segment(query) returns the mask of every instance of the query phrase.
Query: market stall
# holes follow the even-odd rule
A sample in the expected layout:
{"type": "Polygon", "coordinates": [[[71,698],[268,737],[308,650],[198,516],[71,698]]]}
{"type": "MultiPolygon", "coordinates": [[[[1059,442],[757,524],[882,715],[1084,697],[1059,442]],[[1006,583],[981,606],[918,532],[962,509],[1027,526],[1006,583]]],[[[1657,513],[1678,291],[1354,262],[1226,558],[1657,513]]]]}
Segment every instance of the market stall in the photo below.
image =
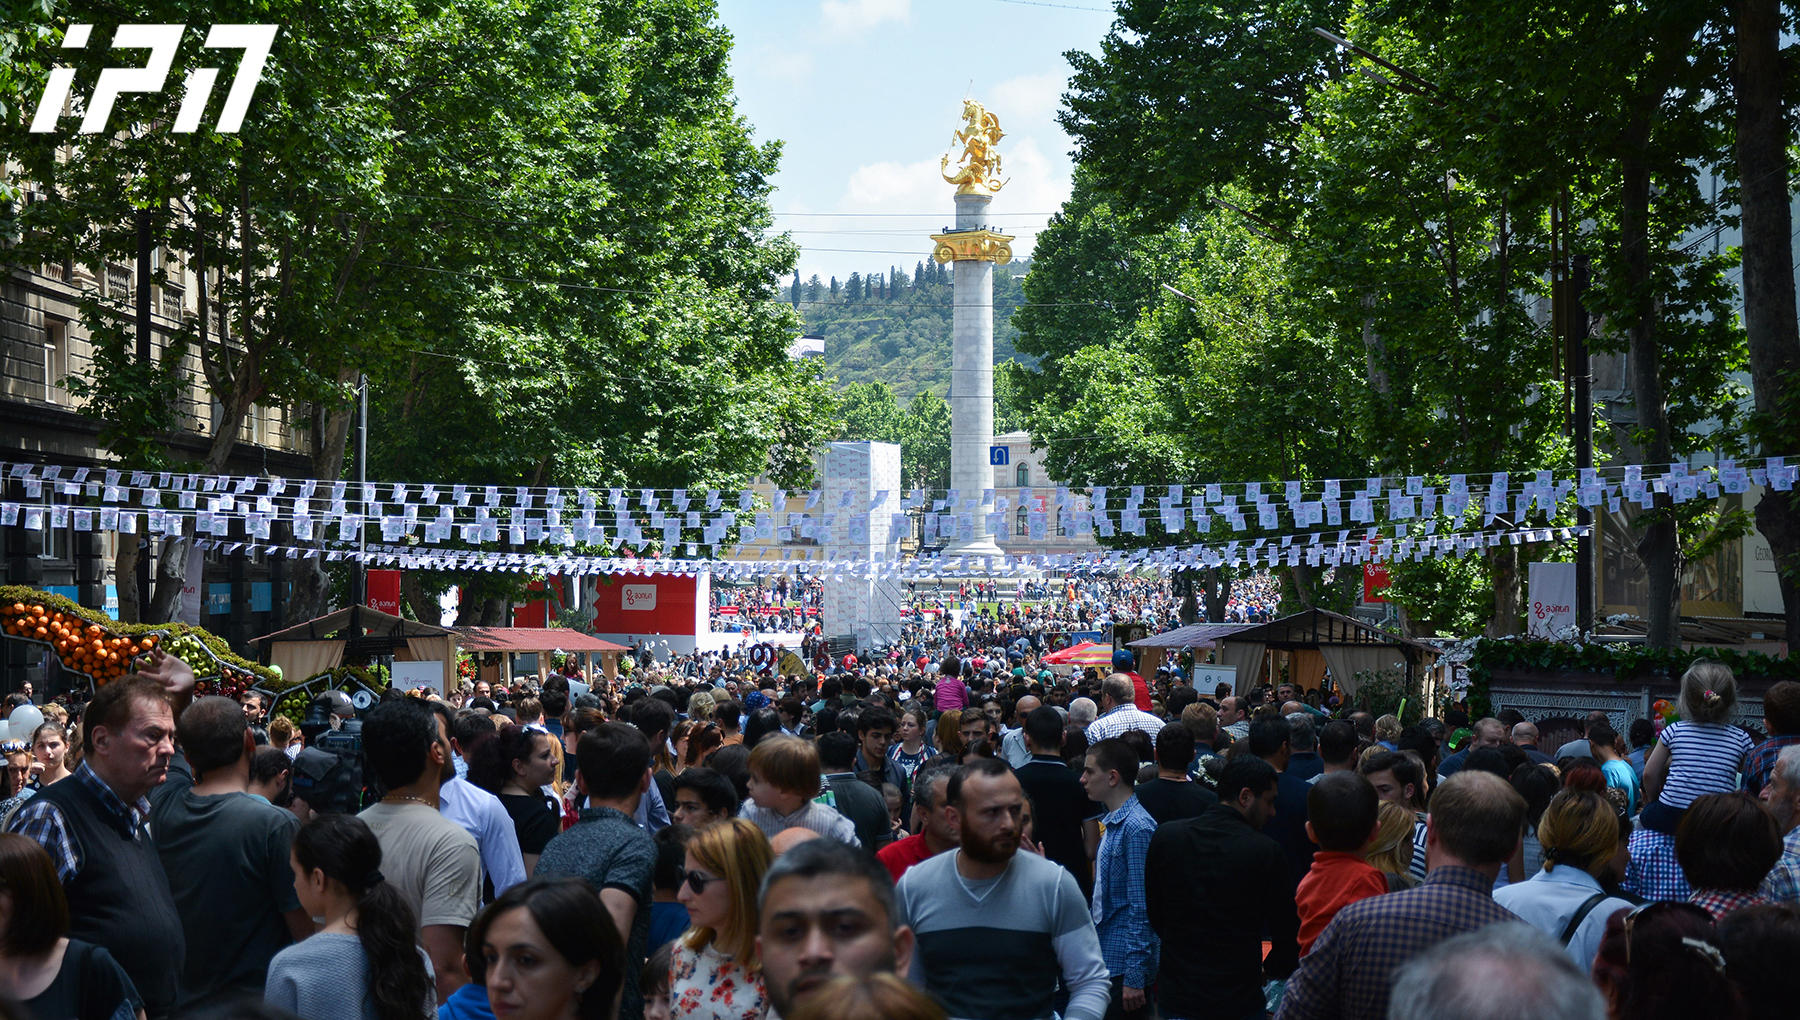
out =
{"type": "Polygon", "coordinates": [[[263,646],[269,662],[296,684],[347,666],[378,667],[394,671],[380,680],[398,679],[405,686],[409,681],[428,682],[445,693],[455,688],[457,656],[454,632],[442,627],[406,619],[364,606],[350,606],[277,632],[253,639],[251,644],[263,646]]]}
{"type": "Polygon", "coordinates": [[[1351,617],[1318,608],[1259,624],[1195,624],[1131,642],[1129,648],[1156,654],[1156,660],[1139,664],[1142,670],[1153,670],[1168,651],[1211,648],[1217,664],[1234,668],[1236,693],[1242,694],[1266,679],[1283,675],[1304,689],[1318,688],[1328,672],[1346,697],[1354,697],[1360,677],[1388,672],[1402,673],[1409,683],[1424,673],[1437,658],[1437,648],[1373,626],[1351,617]]]}
{"type": "Polygon", "coordinates": [[[609,680],[617,677],[619,654],[629,650],[625,647],[579,631],[556,628],[461,627],[454,630],[455,639],[463,650],[473,653],[501,653],[501,674],[488,679],[510,684],[513,679],[513,655],[534,653],[537,657],[537,673],[540,683],[547,678],[549,671],[549,653],[580,654],[584,677],[592,677],[593,655],[599,655],[604,674],[609,680]]]}

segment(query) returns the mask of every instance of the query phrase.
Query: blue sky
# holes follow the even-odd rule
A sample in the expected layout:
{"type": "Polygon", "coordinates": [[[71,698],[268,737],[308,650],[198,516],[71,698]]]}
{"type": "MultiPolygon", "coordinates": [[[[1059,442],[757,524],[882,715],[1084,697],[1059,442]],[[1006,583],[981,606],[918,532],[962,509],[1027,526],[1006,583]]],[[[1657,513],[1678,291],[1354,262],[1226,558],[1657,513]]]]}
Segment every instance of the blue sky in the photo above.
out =
{"type": "Polygon", "coordinates": [[[778,229],[789,230],[801,247],[801,277],[885,270],[891,264],[911,269],[931,251],[928,235],[952,221],[952,187],[938,176],[939,157],[947,151],[965,95],[982,101],[998,116],[1006,136],[999,148],[1011,183],[994,198],[989,221],[1017,237],[1015,252],[1028,254],[1036,233],[1069,195],[1072,144],[1053,119],[1070,70],[1063,54],[1073,48],[1095,53],[1113,18],[1108,0],[719,0],[720,17],[736,38],[731,67],[740,110],[759,140],[780,139],[785,144],[772,201],[778,229]]]}

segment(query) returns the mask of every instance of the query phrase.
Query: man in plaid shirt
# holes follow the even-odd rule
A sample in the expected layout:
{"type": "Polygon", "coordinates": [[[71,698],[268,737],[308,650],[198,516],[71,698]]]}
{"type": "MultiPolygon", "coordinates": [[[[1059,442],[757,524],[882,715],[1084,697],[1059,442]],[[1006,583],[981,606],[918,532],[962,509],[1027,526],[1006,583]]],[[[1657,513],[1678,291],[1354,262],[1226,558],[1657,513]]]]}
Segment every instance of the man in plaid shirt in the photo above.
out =
{"type": "Polygon", "coordinates": [[[1762,790],[1763,798],[1785,833],[1782,855],[1763,883],[1761,889],[1762,896],[1774,902],[1800,904],[1800,745],[1785,748],[1776,760],[1768,782],[1762,790]]]}
{"type": "Polygon", "coordinates": [[[1692,894],[1692,889],[1676,857],[1675,836],[1640,826],[1631,833],[1628,844],[1629,860],[1621,887],[1627,892],[1651,901],[1686,902],[1692,894]]]}
{"type": "Polygon", "coordinates": [[[1770,736],[1751,750],[1746,758],[1744,770],[1745,787],[1752,795],[1760,795],[1763,789],[1771,780],[1773,767],[1778,757],[1789,747],[1800,746],[1800,684],[1793,681],[1782,681],[1773,685],[1764,697],[1765,720],[1770,736]]]}
{"type": "Polygon", "coordinates": [[[1499,870],[1520,845],[1526,804],[1507,782],[1487,772],[1462,770],[1442,784],[1432,798],[1427,843],[1429,866],[1427,881],[1415,888],[1362,900],[1340,910],[1288,983],[1278,1020],[1379,1020],[1386,1016],[1392,976],[1399,967],[1428,948],[1455,935],[1517,918],[1492,899],[1492,885],[1499,870]]]}

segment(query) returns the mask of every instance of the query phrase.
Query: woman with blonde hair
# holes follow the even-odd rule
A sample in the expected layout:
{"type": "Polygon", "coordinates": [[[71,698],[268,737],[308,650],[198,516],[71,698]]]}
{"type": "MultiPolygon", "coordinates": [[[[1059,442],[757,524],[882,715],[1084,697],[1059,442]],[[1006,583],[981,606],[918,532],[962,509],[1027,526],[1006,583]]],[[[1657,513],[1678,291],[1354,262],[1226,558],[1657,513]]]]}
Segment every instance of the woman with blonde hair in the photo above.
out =
{"type": "Polygon", "coordinates": [[[1413,887],[1418,884],[1418,879],[1410,871],[1414,848],[1415,813],[1405,806],[1389,801],[1383,801],[1379,806],[1377,831],[1363,851],[1366,862],[1384,875],[1390,892],[1413,887]]]}
{"type": "Polygon", "coordinates": [[[754,823],[735,817],[701,829],[688,843],[685,874],[678,898],[687,909],[693,926],[673,943],[670,970],[670,1016],[704,1018],[708,1020],[760,1020],[769,1009],[755,943],[758,929],[757,899],[762,879],[774,860],[770,841],[754,823]]]}
{"type": "Polygon", "coordinates": [[[1604,935],[1607,920],[1615,911],[1632,908],[1630,901],[1605,895],[1601,879],[1623,877],[1613,873],[1622,840],[1621,818],[1607,798],[1591,791],[1566,789],[1554,795],[1537,824],[1537,834],[1543,853],[1543,868],[1526,881],[1513,883],[1494,891],[1493,900],[1560,943],[1584,974],[1590,971],[1604,935]]]}
{"type": "Polygon", "coordinates": [[[1377,744],[1391,751],[1398,750],[1397,741],[1403,729],[1400,721],[1395,715],[1385,714],[1378,718],[1374,725],[1374,734],[1377,744]]]}
{"type": "Polygon", "coordinates": [[[705,722],[713,720],[716,707],[716,698],[710,690],[701,690],[694,693],[690,698],[687,709],[688,718],[697,722],[705,722]]]}

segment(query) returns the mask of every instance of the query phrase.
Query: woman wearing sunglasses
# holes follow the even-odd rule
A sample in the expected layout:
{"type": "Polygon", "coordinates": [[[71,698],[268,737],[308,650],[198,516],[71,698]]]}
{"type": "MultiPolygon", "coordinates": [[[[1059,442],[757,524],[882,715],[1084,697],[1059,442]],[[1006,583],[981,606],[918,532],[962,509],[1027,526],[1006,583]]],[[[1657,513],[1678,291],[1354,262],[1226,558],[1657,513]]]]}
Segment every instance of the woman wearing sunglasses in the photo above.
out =
{"type": "Polygon", "coordinates": [[[673,943],[670,982],[670,1016],[730,1020],[760,1020],[768,1009],[755,942],[758,927],[757,894],[773,856],[769,840],[755,824],[736,817],[701,829],[687,844],[686,872],[678,897],[689,913],[692,927],[673,943]]]}
{"type": "Polygon", "coordinates": [[[1591,974],[1608,1002],[1610,1017],[1633,1020],[1735,1020],[1745,1015],[1739,992],[1728,976],[1714,920],[1704,908],[1690,903],[1659,901],[1628,911],[1616,911],[1607,921],[1604,936],[1591,974]]]}

